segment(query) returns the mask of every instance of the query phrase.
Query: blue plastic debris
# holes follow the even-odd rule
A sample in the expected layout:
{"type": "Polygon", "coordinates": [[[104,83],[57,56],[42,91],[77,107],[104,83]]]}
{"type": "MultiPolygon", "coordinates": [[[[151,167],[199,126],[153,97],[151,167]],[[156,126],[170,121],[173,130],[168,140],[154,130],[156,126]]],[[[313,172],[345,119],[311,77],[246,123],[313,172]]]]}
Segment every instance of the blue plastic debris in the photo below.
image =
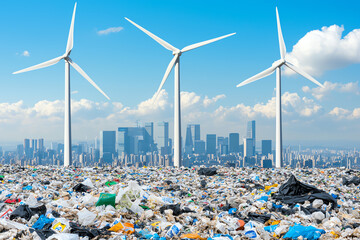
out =
{"type": "Polygon", "coordinates": [[[262,196],[261,198],[256,201],[260,201],[267,202],[268,200],[268,196],[262,196]]]}
{"type": "Polygon", "coordinates": [[[233,240],[233,239],[230,235],[226,234],[216,234],[211,238],[206,239],[209,240],[216,240],[220,239],[222,240],[226,239],[233,240]]]}
{"type": "Polygon", "coordinates": [[[236,208],[230,208],[228,212],[230,213],[228,214],[234,214],[238,211],[237,210],[236,208]]]}
{"type": "Polygon", "coordinates": [[[21,189],[26,190],[32,190],[32,186],[30,185],[24,187],[21,189]]]}
{"type": "Polygon", "coordinates": [[[284,207],[282,206],[284,205],[278,205],[274,203],[273,202],[272,206],[277,209],[284,207]]]}
{"type": "Polygon", "coordinates": [[[264,230],[271,233],[275,231],[275,229],[279,226],[277,225],[272,225],[264,227],[264,230]]]}
{"type": "Polygon", "coordinates": [[[37,221],[36,221],[32,227],[32,228],[37,229],[43,229],[46,224],[50,224],[56,219],[52,218],[48,218],[46,217],[47,216],[41,215],[37,221]]]}
{"type": "Polygon", "coordinates": [[[320,238],[323,233],[324,235],[325,231],[322,229],[318,229],[312,226],[304,226],[297,224],[293,225],[295,226],[290,227],[289,231],[283,236],[284,239],[288,238],[295,239],[299,239],[297,238],[301,236],[304,238],[302,239],[312,240],[316,240],[320,238]]]}

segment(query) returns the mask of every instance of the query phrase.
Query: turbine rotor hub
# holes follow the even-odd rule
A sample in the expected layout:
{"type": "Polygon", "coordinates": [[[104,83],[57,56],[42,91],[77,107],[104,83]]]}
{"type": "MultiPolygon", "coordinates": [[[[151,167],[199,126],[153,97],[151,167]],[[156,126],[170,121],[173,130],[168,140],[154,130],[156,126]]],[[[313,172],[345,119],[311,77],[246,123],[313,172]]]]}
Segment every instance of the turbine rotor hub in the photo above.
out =
{"type": "Polygon", "coordinates": [[[174,50],[172,54],[175,55],[181,56],[182,52],[179,50],[175,51],[174,50]]]}

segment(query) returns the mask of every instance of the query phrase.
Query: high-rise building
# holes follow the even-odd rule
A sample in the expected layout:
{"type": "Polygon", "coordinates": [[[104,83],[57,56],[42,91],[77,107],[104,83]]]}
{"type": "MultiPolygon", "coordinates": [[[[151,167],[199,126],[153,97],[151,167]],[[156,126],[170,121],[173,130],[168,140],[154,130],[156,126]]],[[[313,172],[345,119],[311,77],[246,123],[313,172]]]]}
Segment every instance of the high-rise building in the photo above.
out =
{"type": "Polygon", "coordinates": [[[44,139],[42,138],[40,139],[38,139],[37,148],[39,151],[44,151],[44,139]]]}
{"type": "Polygon", "coordinates": [[[105,163],[112,163],[113,157],[115,154],[116,136],[116,132],[114,131],[101,131],[100,134],[100,158],[102,158],[105,163]]]}
{"type": "Polygon", "coordinates": [[[263,159],[261,162],[261,167],[264,168],[272,168],[272,160],[270,159],[263,159]]]}
{"type": "Polygon", "coordinates": [[[244,138],[244,157],[250,157],[254,156],[253,145],[253,139],[251,138],[244,138]]]}
{"type": "Polygon", "coordinates": [[[254,120],[247,122],[247,138],[249,138],[253,139],[253,152],[255,155],[255,149],[256,145],[255,147],[256,141],[256,133],[255,120],[254,120]]]}
{"type": "Polygon", "coordinates": [[[187,154],[192,154],[194,145],[193,139],[192,135],[191,126],[189,123],[187,126],[186,132],[185,145],[185,149],[184,153],[187,154]]]}
{"type": "Polygon", "coordinates": [[[139,154],[144,154],[152,151],[152,143],[151,138],[146,129],[147,128],[141,127],[119,127],[117,132],[116,139],[116,147],[118,155],[119,156],[123,156],[130,154],[138,155],[139,154]]]}
{"type": "Polygon", "coordinates": [[[238,153],[239,151],[239,133],[230,133],[229,136],[229,153],[238,153]]]}
{"type": "Polygon", "coordinates": [[[158,125],[158,132],[157,138],[158,150],[160,151],[161,155],[166,155],[171,153],[171,149],[169,149],[169,127],[168,122],[159,122],[158,125]]]}
{"type": "Polygon", "coordinates": [[[194,145],[197,140],[200,140],[200,124],[192,124],[190,125],[191,127],[192,141],[194,145]]]}
{"type": "Polygon", "coordinates": [[[28,157],[28,160],[31,156],[29,155],[31,155],[30,146],[30,140],[28,139],[24,139],[24,153],[27,159],[28,157]]]}
{"type": "Polygon", "coordinates": [[[217,145],[218,151],[220,155],[224,155],[228,154],[228,137],[218,137],[217,140],[217,145]]]}
{"type": "Polygon", "coordinates": [[[185,153],[187,154],[191,154],[194,152],[195,142],[199,140],[200,140],[200,124],[188,124],[187,126],[185,142],[185,153]]]}
{"type": "Polygon", "coordinates": [[[194,148],[194,152],[195,154],[204,155],[206,151],[205,150],[205,141],[201,140],[196,140],[195,143],[194,148]]]}
{"type": "Polygon", "coordinates": [[[270,140],[262,140],[262,155],[266,155],[271,154],[272,150],[272,141],[270,140]]]}
{"type": "Polygon", "coordinates": [[[207,134],[206,137],[206,153],[209,154],[216,154],[216,134],[207,134]]]}
{"type": "Polygon", "coordinates": [[[153,122],[148,122],[146,123],[145,124],[145,129],[150,137],[151,148],[151,152],[152,151],[156,150],[154,148],[155,145],[154,144],[154,126],[153,122]]]}

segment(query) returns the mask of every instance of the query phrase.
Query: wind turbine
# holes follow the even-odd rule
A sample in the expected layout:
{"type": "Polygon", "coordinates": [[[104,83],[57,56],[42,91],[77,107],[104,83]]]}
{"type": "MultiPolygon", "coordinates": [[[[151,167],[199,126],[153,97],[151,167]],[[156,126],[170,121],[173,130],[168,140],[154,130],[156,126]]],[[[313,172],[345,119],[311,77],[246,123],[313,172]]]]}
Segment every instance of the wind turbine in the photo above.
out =
{"type": "Polygon", "coordinates": [[[205,41],[187,46],[180,50],[176,48],[168,43],[127,18],[124,18],[128,21],[141,30],[156,41],[161,45],[167,49],[171,51],[174,56],[170,62],[167,68],[164,76],[158,89],[153,98],[155,100],[160,92],[165,82],[174,66],[175,66],[174,88],[174,167],[181,167],[181,115],[180,104],[180,57],[183,53],[197,48],[208,44],[236,34],[234,33],[223,36],[205,41]]]}
{"type": "Polygon", "coordinates": [[[14,74],[25,72],[47,67],[53,65],[57,63],[64,58],[65,64],[65,116],[64,121],[65,119],[64,126],[64,166],[68,166],[72,164],[71,147],[71,112],[70,89],[70,65],[84,77],[88,81],[101,93],[109,100],[111,100],[96,84],[76,63],[72,61],[72,60],[69,56],[73,47],[74,20],[75,19],[76,5],[77,5],[75,2],[68,38],[66,49],[65,53],[58,57],[45,62],[39,64],[13,73],[14,74]]]}
{"type": "Polygon", "coordinates": [[[286,54],[286,49],[281,29],[280,21],[277,6],[276,9],[277,25],[281,60],[280,59],[274,62],[271,67],[248,79],[244,81],[237,85],[238,88],[252,82],[256,81],[267,76],[271,74],[276,70],[276,168],[279,168],[283,166],[282,157],[282,127],[281,104],[281,67],[284,65],[316,84],[321,87],[325,87],[324,86],[304,71],[299,67],[294,65],[286,60],[285,56],[286,54]]]}

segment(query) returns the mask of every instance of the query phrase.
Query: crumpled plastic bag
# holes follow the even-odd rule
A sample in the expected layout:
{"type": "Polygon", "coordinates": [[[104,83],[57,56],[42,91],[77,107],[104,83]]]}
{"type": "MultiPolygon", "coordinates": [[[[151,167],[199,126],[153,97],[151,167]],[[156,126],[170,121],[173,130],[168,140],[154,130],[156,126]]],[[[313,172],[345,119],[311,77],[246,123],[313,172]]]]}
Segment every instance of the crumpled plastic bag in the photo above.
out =
{"type": "Polygon", "coordinates": [[[77,213],[79,223],[83,226],[88,226],[94,223],[94,221],[96,218],[96,214],[87,210],[88,209],[84,208],[82,210],[77,213]]]}
{"type": "Polygon", "coordinates": [[[297,238],[301,236],[304,238],[302,239],[312,240],[316,240],[320,238],[323,233],[324,235],[325,231],[322,229],[318,229],[312,226],[304,226],[297,224],[293,225],[295,226],[290,227],[289,231],[283,236],[284,239],[288,238],[295,239],[299,239],[297,238]]]}

